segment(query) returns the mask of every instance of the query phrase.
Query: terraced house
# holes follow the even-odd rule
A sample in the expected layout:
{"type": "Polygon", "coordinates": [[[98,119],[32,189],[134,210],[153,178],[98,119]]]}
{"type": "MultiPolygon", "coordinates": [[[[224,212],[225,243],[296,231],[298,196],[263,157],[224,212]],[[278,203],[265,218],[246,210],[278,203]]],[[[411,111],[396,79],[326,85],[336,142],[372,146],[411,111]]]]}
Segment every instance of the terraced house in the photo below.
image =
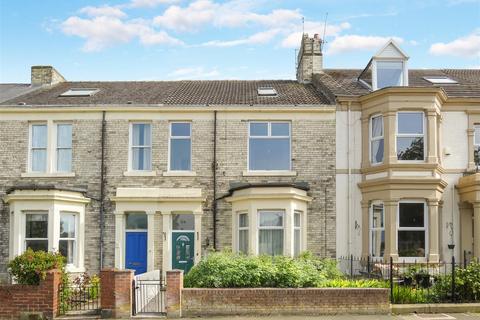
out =
{"type": "Polygon", "coordinates": [[[51,66],[32,66],[31,85],[1,85],[0,124],[0,197],[0,272],[5,278],[7,261],[27,248],[60,251],[67,259],[70,272],[98,272],[101,267],[134,268],[138,274],[149,270],[178,268],[188,271],[208,250],[229,248],[243,253],[294,256],[307,249],[320,256],[360,255],[401,260],[439,260],[480,254],[480,177],[475,173],[474,150],[480,136],[480,70],[408,70],[408,56],[392,41],[374,56],[365,69],[351,70],[323,69],[321,39],[304,36],[298,56],[297,80],[230,81],[68,82],[51,66]]]}

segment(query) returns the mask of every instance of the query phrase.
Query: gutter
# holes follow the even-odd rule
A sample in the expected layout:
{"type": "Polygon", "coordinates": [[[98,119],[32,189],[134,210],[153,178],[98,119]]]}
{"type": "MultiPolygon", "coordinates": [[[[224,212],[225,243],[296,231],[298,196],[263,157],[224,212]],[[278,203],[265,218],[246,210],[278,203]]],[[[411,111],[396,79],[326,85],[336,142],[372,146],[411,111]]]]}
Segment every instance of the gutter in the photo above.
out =
{"type": "Polygon", "coordinates": [[[212,204],[213,226],[213,249],[216,250],[217,246],[216,247],[217,233],[217,197],[216,193],[217,193],[216,187],[217,181],[216,177],[217,165],[216,155],[217,151],[217,110],[213,111],[214,118],[213,145],[213,161],[212,165],[213,181],[213,197],[212,204]]]}
{"type": "Polygon", "coordinates": [[[100,270],[102,270],[104,265],[104,212],[105,208],[104,203],[105,199],[105,146],[106,126],[106,122],[105,117],[107,112],[103,110],[102,115],[101,142],[101,165],[100,188],[100,237],[99,246],[100,266],[100,270]]]}

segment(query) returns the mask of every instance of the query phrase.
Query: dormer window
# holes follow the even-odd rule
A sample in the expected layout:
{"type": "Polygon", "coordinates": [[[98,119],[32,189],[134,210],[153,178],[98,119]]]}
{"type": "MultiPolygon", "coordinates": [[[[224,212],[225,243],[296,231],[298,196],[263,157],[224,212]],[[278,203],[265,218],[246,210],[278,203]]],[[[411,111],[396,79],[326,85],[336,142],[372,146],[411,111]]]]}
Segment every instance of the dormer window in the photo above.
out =
{"type": "Polygon", "coordinates": [[[376,61],[377,81],[377,90],[385,87],[398,86],[403,86],[403,78],[404,80],[403,72],[404,70],[403,61],[376,61]]]}

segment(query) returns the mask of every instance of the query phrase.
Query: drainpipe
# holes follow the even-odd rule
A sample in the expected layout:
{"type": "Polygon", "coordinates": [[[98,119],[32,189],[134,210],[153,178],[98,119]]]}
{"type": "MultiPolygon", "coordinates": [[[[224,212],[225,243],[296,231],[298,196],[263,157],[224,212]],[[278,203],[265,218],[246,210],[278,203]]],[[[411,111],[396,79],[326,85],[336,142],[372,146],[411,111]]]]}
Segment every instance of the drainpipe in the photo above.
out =
{"type": "Polygon", "coordinates": [[[347,111],[347,222],[348,230],[347,234],[348,246],[348,256],[350,256],[352,251],[351,248],[351,209],[351,166],[350,162],[351,154],[350,138],[351,112],[351,102],[348,102],[347,111]]]}
{"type": "Polygon", "coordinates": [[[213,143],[213,161],[212,165],[213,183],[213,198],[212,203],[213,225],[213,249],[216,250],[217,248],[217,221],[217,206],[216,177],[217,162],[216,157],[217,128],[217,110],[214,110],[214,120],[213,143]]]}
{"type": "Polygon", "coordinates": [[[106,126],[106,122],[105,117],[107,112],[103,110],[102,115],[101,142],[101,166],[100,189],[100,246],[99,250],[100,256],[100,270],[104,269],[103,268],[104,262],[104,204],[105,182],[105,144],[106,126]]]}

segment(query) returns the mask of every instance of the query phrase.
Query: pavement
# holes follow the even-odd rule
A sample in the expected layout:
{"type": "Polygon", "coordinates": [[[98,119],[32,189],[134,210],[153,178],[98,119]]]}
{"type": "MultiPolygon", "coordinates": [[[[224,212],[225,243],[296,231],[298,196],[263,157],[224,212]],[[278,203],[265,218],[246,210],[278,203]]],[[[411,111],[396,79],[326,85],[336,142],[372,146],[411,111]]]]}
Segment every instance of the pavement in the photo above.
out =
{"type": "Polygon", "coordinates": [[[301,320],[473,320],[480,319],[480,313],[439,313],[435,314],[417,314],[395,315],[335,315],[327,316],[329,315],[321,316],[255,316],[252,317],[248,316],[240,316],[218,317],[187,318],[181,318],[185,320],[198,320],[202,319],[223,320],[301,320]]]}

